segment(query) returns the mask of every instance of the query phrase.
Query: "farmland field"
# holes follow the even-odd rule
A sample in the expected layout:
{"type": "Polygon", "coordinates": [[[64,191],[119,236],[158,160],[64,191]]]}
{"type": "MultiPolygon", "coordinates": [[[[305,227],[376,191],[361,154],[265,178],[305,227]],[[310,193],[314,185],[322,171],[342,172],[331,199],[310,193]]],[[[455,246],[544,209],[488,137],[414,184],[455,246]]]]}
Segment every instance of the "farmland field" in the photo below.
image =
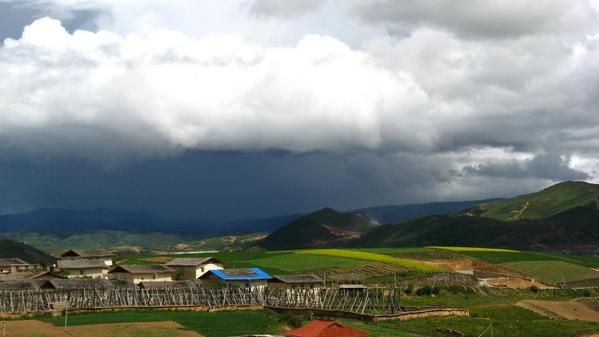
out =
{"type": "Polygon", "coordinates": [[[357,250],[337,249],[317,249],[315,250],[308,250],[298,251],[298,254],[309,254],[321,256],[328,256],[348,258],[360,260],[385,263],[397,265],[410,269],[421,271],[430,272],[438,271],[440,270],[416,260],[401,258],[370,252],[357,250]]]}
{"type": "MultiPolygon", "coordinates": [[[[550,301],[559,305],[560,301],[571,301],[583,297],[595,304],[592,296],[599,296],[599,291],[591,289],[525,289],[477,288],[473,286],[440,287],[435,295],[419,295],[415,290],[433,283],[420,283],[435,276],[434,268],[425,263],[435,260],[461,260],[469,257],[487,264],[518,271],[552,283],[561,280],[561,273],[565,271],[569,276],[565,282],[597,276],[588,266],[593,265],[597,259],[549,254],[503,250],[453,247],[433,248],[420,248],[340,249],[323,249],[265,252],[221,252],[213,254],[198,254],[185,256],[214,256],[223,260],[227,268],[259,267],[272,274],[283,274],[307,272],[317,272],[333,282],[334,276],[362,274],[366,284],[395,284],[403,291],[401,301],[406,306],[435,306],[465,308],[470,311],[471,317],[440,317],[407,321],[367,323],[353,320],[344,320],[347,324],[370,332],[372,337],[399,336],[446,337],[451,335],[446,331],[457,331],[467,336],[478,336],[493,324],[494,336],[525,337],[577,337],[599,332],[599,323],[570,320],[553,320],[516,305],[523,301],[550,301]]],[[[74,328],[102,324],[115,324],[137,322],[173,322],[192,332],[209,337],[220,337],[260,333],[278,334],[310,318],[303,316],[293,317],[268,310],[211,313],[178,311],[134,311],[72,314],[69,319],[74,328]]],[[[181,255],[154,254],[124,256],[120,259],[129,263],[152,263],[164,262],[181,255]]],[[[40,320],[60,326],[63,319],[46,316],[40,320]]],[[[159,335],[142,333],[133,337],[170,337],[178,334],[159,335]]]]}
{"type": "Polygon", "coordinates": [[[156,322],[130,323],[102,324],[95,324],[75,326],[71,326],[65,331],[63,326],[54,326],[48,323],[34,320],[24,320],[22,321],[10,321],[6,323],[6,336],[17,337],[70,337],[74,336],[81,337],[173,337],[202,337],[196,332],[188,329],[175,322],[170,321],[156,322]]]}
{"type": "MultiPolygon", "coordinates": [[[[137,311],[89,313],[69,315],[69,325],[74,326],[139,322],[156,322],[171,321],[179,323],[184,327],[208,337],[222,337],[256,333],[279,333],[282,329],[284,324],[276,313],[266,310],[259,311],[249,311],[219,312],[213,313],[180,311],[176,312],[154,311],[137,311]]],[[[57,326],[64,324],[63,317],[42,317],[43,321],[51,323],[57,326]]]]}
{"type": "Polygon", "coordinates": [[[361,260],[334,256],[302,254],[298,253],[290,253],[288,254],[279,254],[271,256],[267,256],[249,261],[248,262],[266,269],[276,269],[290,272],[313,269],[319,269],[341,267],[349,267],[366,264],[361,260]]]}
{"type": "Polygon", "coordinates": [[[559,284],[563,282],[567,283],[581,281],[591,279],[599,279],[599,272],[593,270],[582,266],[561,261],[522,261],[520,262],[514,262],[502,263],[500,265],[513,270],[527,274],[540,280],[545,283],[552,284],[559,284]]]}

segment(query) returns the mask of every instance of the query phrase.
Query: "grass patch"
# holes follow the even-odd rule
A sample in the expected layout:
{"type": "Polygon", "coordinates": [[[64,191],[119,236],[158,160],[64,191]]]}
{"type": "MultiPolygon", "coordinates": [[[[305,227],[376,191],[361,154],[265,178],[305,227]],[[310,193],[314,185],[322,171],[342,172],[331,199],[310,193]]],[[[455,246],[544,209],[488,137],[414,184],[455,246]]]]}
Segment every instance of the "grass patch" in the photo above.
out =
{"type": "Polygon", "coordinates": [[[439,246],[429,246],[425,248],[438,249],[448,250],[450,251],[463,253],[468,252],[481,252],[502,253],[520,253],[520,251],[507,249],[493,248],[466,247],[461,247],[439,246]]]}
{"type": "MultiPolygon", "coordinates": [[[[459,331],[468,337],[480,336],[492,323],[494,336],[525,337],[572,337],[599,332],[599,323],[594,323],[574,321],[560,321],[548,319],[525,309],[511,305],[492,305],[471,310],[471,317],[437,317],[404,321],[363,322],[352,320],[343,320],[343,322],[356,328],[371,332],[373,337],[386,336],[417,336],[448,337],[447,329],[459,331]]],[[[492,336],[488,330],[483,336],[492,336]]]]}
{"type": "Polygon", "coordinates": [[[539,279],[543,282],[551,284],[558,284],[564,282],[575,282],[590,279],[595,279],[599,278],[599,272],[590,269],[582,266],[562,261],[523,261],[521,262],[516,262],[502,263],[500,265],[513,270],[524,273],[539,279]]]}
{"type": "Polygon", "coordinates": [[[338,249],[317,249],[313,250],[306,250],[298,251],[297,254],[309,254],[323,256],[330,256],[348,258],[359,260],[378,262],[398,265],[405,268],[425,272],[436,272],[441,270],[438,268],[428,265],[417,260],[401,258],[375,253],[365,251],[338,249]]]}
{"type": "MultiPolygon", "coordinates": [[[[171,312],[159,311],[137,311],[93,313],[75,314],[69,315],[69,325],[73,326],[82,325],[143,322],[174,321],[191,330],[196,331],[207,337],[222,337],[249,334],[278,334],[283,330],[283,325],[278,314],[268,310],[256,311],[214,312],[216,313],[175,311],[171,312]]],[[[57,326],[64,324],[64,317],[58,317],[46,316],[39,319],[57,326]]]]}
{"type": "Polygon", "coordinates": [[[291,272],[306,270],[334,268],[340,268],[351,267],[366,264],[361,260],[333,256],[302,254],[289,253],[287,254],[278,254],[248,261],[248,262],[266,269],[276,269],[291,272]]]}

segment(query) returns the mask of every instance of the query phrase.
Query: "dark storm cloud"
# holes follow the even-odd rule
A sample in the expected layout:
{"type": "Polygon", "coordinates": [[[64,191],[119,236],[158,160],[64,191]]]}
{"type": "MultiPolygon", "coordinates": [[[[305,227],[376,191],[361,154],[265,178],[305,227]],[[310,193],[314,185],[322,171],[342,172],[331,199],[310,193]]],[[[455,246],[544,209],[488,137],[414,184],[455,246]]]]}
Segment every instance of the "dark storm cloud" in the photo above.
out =
{"type": "Polygon", "coordinates": [[[582,0],[567,1],[559,0],[554,0],[535,2],[526,2],[515,0],[500,1],[486,0],[479,1],[459,0],[450,1],[440,0],[421,1],[399,0],[378,0],[374,1],[356,1],[354,13],[368,23],[383,23],[402,28],[407,32],[415,28],[426,27],[447,30],[465,37],[488,38],[502,38],[543,33],[554,33],[568,31],[578,31],[589,28],[594,19],[588,1],[582,0]]]}
{"type": "Polygon", "coordinates": [[[514,161],[506,163],[486,163],[473,166],[469,166],[464,169],[464,173],[468,175],[477,175],[489,177],[498,177],[514,179],[539,178],[552,181],[575,180],[584,180],[590,178],[587,173],[576,170],[569,167],[569,158],[559,154],[550,153],[537,155],[533,159],[521,161],[514,161]]]}
{"type": "Polygon", "coordinates": [[[274,17],[291,18],[301,16],[323,5],[327,0],[287,0],[283,1],[277,0],[253,0],[250,9],[251,14],[261,17],[274,17]]]}
{"type": "Polygon", "coordinates": [[[545,180],[525,179],[519,184],[501,184],[499,177],[465,177],[452,168],[452,159],[447,157],[432,159],[399,154],[392,156],[369,153],[338,155],[315,153],[298,155],[285,152],[240,153],[236,152],[189,152],[178,157],[159,160],[148,160],[113,169],[102,168],[81,160],[66,159],[43,160],[3,154],[0,160],[0,213],[23,211],[37,207],[92,208],[99,206],[116,209],[144,210],[171,218],[217,220],[268,216],[310,211],[327,206],[346,210],[376,205],[421,202],[486,198],[512,195],[545,186],[545,180]]]}

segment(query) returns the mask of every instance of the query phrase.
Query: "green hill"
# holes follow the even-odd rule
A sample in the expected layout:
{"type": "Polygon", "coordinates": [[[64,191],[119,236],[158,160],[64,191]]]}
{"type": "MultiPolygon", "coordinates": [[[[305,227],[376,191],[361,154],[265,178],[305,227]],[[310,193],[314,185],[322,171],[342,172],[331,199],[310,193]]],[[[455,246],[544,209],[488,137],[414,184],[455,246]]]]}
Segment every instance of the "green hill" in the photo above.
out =
{"type": "Polygon", "coordinates": [[[561,249],[576,250],[584,246],[599,246],[599,210],[593,205],[577,207],[544,219],[534,220],[527,219],[512,221],[503,221],[495,219],[464,215],[436,216],[421,218],[401,224],[381,226],[372,230],[348,245],[355,247],[390,247],[436,245],[469,246],[512,248],[538,250],[552,250],[561,249]]]}
{"type": "Polygon", "coordinates": [[[258,246],[271,250],[284,249],[292,249],[335,246],[340,246],[344,244],[348,241],[359,237],[368,231],[378,226],[378,223],[367,216],[360,213],[343,213],[329,208],[325,208],[313,213],[306,215],[277,230],[265,238],[258,246]]]}
{"type": "Polygon", "coordinates": [[[470,209],[469,213],[480,216],[505,221],[513,221],[525,219],[536,220],[546,218],[566,211],[573,208],[599,204],[599,185],[582,182],[573,182],[569,181],[554,185],[539,192],[520,196],[514,198],[497,201],[492,203],[482,204],[470,209]]]}
{"type": "Polygon", "coordinates": [[[27,262],[32,263],[37,263],[41,264],[45,266],[55,263],[56,258],[40,250],[28,245],[10,240],[0,240],[0,258],[19,258],[27,262]]]}

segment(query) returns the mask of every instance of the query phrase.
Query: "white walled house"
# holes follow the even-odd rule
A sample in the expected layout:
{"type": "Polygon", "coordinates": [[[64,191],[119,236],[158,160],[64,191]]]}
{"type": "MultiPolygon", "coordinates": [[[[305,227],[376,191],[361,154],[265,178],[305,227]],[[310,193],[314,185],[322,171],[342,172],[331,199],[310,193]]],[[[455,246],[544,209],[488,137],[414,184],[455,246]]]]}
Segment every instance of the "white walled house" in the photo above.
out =
{"type": "Polygon", "coordinates": [[[41,268],[39,264],[32,264],[25,261],[19,258],[0,258],[0,274],[5,274],[27,272],[31,272],[40,270],[41,268]]]}
{"type": "Polygon", "coordinates": [[[175,278],[179,280],[189,280],[194,281],[198,279],[207,272],[213,270],[220,270],[224,269],[224,264],[221,260],[211,257],[205,258],[176,258],[165,265],[175,270],[175,278]]]}
{"type": "Polygon", "coordinates": [[[135,284],[139,284],[143,282],[172,282],[175,272],[176,271],[164,265],[119,265],[114,267],[108,272],[109,276],[109,279],[125,281],[130,281],[135,284]]]}
{"type": "Polygon", "coordinates": [[[81,260],[72,260],[69,259],[65,260],[61,260],[57,261],[57,267],[65,274],[67,278],[71,279],[76,278],[89,278],[108,279],[108,271],[109,269],[104,260],[87,260],[83,259],[81,260]]]}
{"type": "Polygon", "coordinates": [[[105,265],[109,267],[113,265],[113,259],[115,254],[109,251],[103,250],[89,250],[71,249],[62,254],[61,257],[62,260],[100,260],[104,261],[105,265]]]}

